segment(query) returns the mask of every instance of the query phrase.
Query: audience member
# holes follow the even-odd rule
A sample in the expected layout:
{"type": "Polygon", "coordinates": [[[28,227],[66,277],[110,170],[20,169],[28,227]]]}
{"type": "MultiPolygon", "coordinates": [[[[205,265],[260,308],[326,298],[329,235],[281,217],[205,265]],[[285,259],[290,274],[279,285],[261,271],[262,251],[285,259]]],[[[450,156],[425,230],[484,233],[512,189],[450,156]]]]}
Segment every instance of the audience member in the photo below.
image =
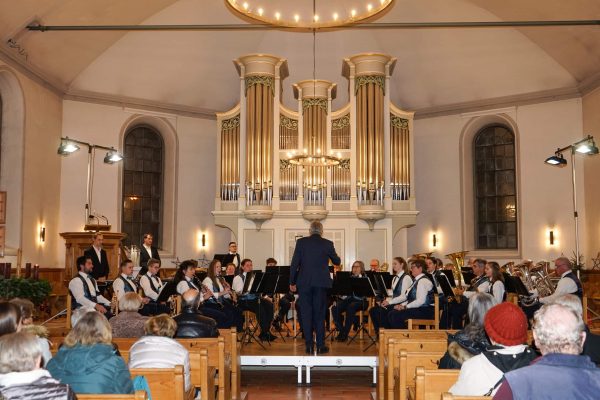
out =
{"type": "Polygon", "coordinates": [[[20,309],[17,305],[7,302],[0,302],[0,337],[4,335],[20,331],[22,326],[22,319],[20,309]]]}
{"type": "Polygon", "coordinates": [[[515,369],[527,366],[537,355],[526,345],[527,339],[527,318],[521,309],[513,303],[504,302],[489,309],[484,319],[484,327],[492,345],[488,349],[464,362],[461,368],[458,380],[448,391],[454,394],[464,396],[488,396],[496,392],[503,378],[504,374],[515,369]]]}
{"type": "Polygon", "coordinates": [[[138,338],[144,335],[144,324],[149,318],[138,313],[142,304],[142,300],[138,294],[133,292],[130,292],[123,295],[118,302],[120,311],[118,315],[112,318],[109,322],[112,328],[112,336],[122,338],[138,338]]]}
{"type": "Polygon", "coordinates": [[[133,387],[129,371],[123,359],[115,353],[112,343],[112,337],[110,325],[104,316],[97,312],[87,312],[81,318],[66,337],[62,346],[48,364],[47,368],[51,375],[62,382],[70,385],[76,393],[103,394],[126,394],[133,393],[133,387]]]}
{"type": "Polygon", "coordinates": [[[35,400],[66,400],[77,399],[68,385],[61,384],[56,380],[52,378],[47,370],[41,368],[42,352],[39,346],[38,338],[31,334],[23,332],[6,334],[0,338],[0,398],[4,400],[18,400],[22,399],[35,400]]]}
{"type": "Polygon", "coordinates": [[[42,366],[45,366],[52,357],[50,350],[50,343],[48,340],[48,330],[43,325],[33,325],[33,317],[34,303],[27,299],[15,298],[9,302],[16,305],[20,308],[22,319],[22,330],[36,336],[42,352],[42,366]]]}
{"type": "Polygon", "coordinates": [[[543,356],[529,366],[506,374],[505,379],[494,398],[499,400],[528,399],[534,398],[552,400],[574,399],[583,400],[598,399],[600,391],[600,370],[593,364],[588,356],[580,355],[586,335],[582,318],[570,307],[560,304],[550,304],[542,306],[534,315],[533,337],[543,356]]]}
{"type": "Polygon", "coordinates": [[[178,365],[183,365],[184,369],[185,388],[187,392],[191,389],[189,353],[187,349],[175,340],[173,338],[177,330],[177,324],[174,319],[165,314],[149,318],[145,323],[144,328],[145,335],[131,346],[129,356],[129,368],[172,368],[178,365]]]}
{"type": "Polygon", "coordinates": [[[448,334],[448,349],[440,361],[439,369],[460,369],[463,363],[474,356],[483,352],[491,345],[484,329],[484,319],[489,309],[497,304],[496,299],[488,293],[476,293],[469,301],[468,312],[469,322],[464,329],[453,334],[448,334]]]}
{"type": "Polygon", "coordinates": [[[182,309],[181,314],[177,315],[174,319],[177,324],[176,338],[190,338],[213,337],[219,336],[216,320],[203,316],[198,310],[201,297],[200,293],[194,289],[189,289],[182,294],[182,309]]]}

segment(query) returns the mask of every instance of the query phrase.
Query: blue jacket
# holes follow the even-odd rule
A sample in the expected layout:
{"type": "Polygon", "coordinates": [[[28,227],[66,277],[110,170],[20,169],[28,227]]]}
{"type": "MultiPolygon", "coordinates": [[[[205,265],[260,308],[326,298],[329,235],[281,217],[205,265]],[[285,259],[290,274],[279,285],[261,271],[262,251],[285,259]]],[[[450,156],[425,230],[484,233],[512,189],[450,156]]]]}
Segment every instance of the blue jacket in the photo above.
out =
{"type": "Polygon", "coordinates": [[[333,243],[317,234],[310,235],[312,236],[302,238],[297,241],[291,263],[290,280],[290,284],[297,285],[299,291],[307,290],[312,287],[331,288],[332,284],[328,267],[330,259],[333,264],[339,264],[341,261],[335,250],[333,243]]]}
{"type": "Polygon", "coordinates": [[[57,353],[47,364],[47,369],[54,378],[65,384],[69,384],[76,394],[130,394],[134,392],[129,370],[123,359],[117,355],[111,345],[101,344],[97,344],[89,346],[78,345],[73,347],[62,346],[57,353]]]}
{"type": "Polygon", "coordinates": [[[505,380],[509,384],[515,400],[522,399],[564,400],[565,399],[592,400],[600,398],[600,369],[590,361],[589,357],[585,356],[552,353],[545,355],[531,365],[505,374],[505,380]]]}

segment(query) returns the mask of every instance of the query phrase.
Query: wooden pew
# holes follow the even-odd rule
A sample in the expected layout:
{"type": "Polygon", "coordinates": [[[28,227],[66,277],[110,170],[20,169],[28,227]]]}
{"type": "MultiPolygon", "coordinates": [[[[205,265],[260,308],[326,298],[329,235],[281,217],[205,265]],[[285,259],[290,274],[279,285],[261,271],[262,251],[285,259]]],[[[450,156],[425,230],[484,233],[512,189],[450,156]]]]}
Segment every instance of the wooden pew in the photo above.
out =
{"type": "Polygon", "coordinates": [[[428,370],[419,366],[416,370],[415,400],[439,400],[442,393],[447,392],[457,380],[459,375],[460,370],[441,370],[437,369],[433,370],[428,370]]]}
{"type": "Polygon", "coordinates": [[[184,373],[184,369],[183,365],[178,365],[173,368],[140,368],[130,369],[132,378],[139,376],[145,377],[150,388],[150,392],[153,400],[185,400],[194,398],[194,389],[187,394],[185,390],[184,373]]]}
{"type": "MultiPolygon", "coordinates": [[[[453,333],[457,331],[433,330],[402,330],[380,329],[379,339],[378,358],[377,398],[380,400],[386,399],[387,389],[387,363],[388,358],[387,354],[388,348],[388,341],[393,338],[402,340],[421,339],[432,339],[441,340],[446,343],[448,333],[453,333]]],[[[417,349],[411,346],[411,349],[417,350],[417,349]]]]}
{"type": "Polygon", "coordinates": [[[407,393],[410,388],[414,388],[416,367],[420,366],[426,369],[438,369],[439,360],[446,351],[421,352],[423,351],[409,352],[402,348],[402,343],[397,343],[392,339],[389,344],[389,352],[387,378],[387,400],[407,400],[408,396],[407,393]]]}
{"type": "Polygon", "coordinates": [[[136,394],[77,394],[77,399],[82,400],[146,400],[148,399],[146,391],[141,390],[134,393],[136,394]]]}
{"type": "Polygon", "coordinates": [[[453,395],[450,393],[443,393],[441,397],[441,400],[490,400],[491,398],[492,397],[482,396],[459,396],[453,395]]]}
{"type": "Polygon", "coordinates": [[[237,400],[241,399],[241,358],[240,354],[241,350],[241,344],[237,340],[237,332],[235,327],[230,329],[219,329],[220,335],[225,339],[225,351],[230,353],[231,359],[231,397],[233,400],[237,400]]]}

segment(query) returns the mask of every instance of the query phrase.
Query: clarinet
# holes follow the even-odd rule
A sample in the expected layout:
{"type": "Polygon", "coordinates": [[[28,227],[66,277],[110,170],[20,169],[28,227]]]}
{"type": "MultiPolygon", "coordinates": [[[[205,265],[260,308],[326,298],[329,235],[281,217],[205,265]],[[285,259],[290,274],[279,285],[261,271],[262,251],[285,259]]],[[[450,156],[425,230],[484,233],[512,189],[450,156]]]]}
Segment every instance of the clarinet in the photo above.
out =
{"type": "Polygon", "coordinates": [[[201,294],[203,294],[207,292],[211,292],[211,297],[210,295],[209,300],[213,300],[218,306],[221,310],[222,309],[224,308],[223,304],[219,303],[213,292],[207,286],[200,282],[198,278],[194,276],[194,281],[198,286],[199,284],[201,294]]]}

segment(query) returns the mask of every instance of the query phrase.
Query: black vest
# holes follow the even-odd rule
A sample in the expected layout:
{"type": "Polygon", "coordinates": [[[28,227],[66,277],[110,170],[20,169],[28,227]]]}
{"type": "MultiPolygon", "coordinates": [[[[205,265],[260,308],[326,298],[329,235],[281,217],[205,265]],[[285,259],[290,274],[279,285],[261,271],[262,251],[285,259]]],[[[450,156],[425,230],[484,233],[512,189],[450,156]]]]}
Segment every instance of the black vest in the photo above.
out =
{"type": "Polygon", "coordinates": [[[402,285],[404,277],[408,274],[405,272],[403,272],[399,277],[397,275],[395,276],[398,277],[398,283],[397,282],[396,286],[393,291],[392,297],[397,297],[401,295],[402,293],[402,285]]]}
{"type": "Polygon", "coordinates": [[[136,290],[127,279],[123,278],[121,274],[117,279],[118,279],[122,280],[124,283],[124,291],[125,293],[136,292],[136,290]]]}
{"type": "MultiPolygon", "coordinates": [[[[407,303],[411,303],[416,299],[417,289],[419,282],[423,279],[427,279],[431,282],[430,278],[425,275],[415,281],[409,292],[407,296],[407,303]]],[[[434,304],[435,285],[433,285],[432,289],[428,292],[426,298],[425,303],[421,307],[433,306],[434,304]]]]}
{"type": "Polygon", "coordinates": [[[576,274],[571,271],[569,273],[564,276],[564,278],[569,278],[573,280],[577,286],[577,291],[570,294],[573,294],[577,296],[581,299],[583,298],[583,289],[582,285],[580,281],[577,277],[576,274]]]}
{"type": "MultiPolygon", "coordinates": [[[[81,280],[83,287],[84,293],[84,297],[89,300],[95,303],[97,303],[97,293],[96,296],[92,296],[88,285],[86,280],[79,274],[76,276],[81,280]]],[[[71,295],[72,305],[72,309],[76,309],[82,307],[82,305],[78,303],[72,293],[70,293],[71,295]]],[[[96,292],[97,290],[97,286],[94,278],[90,277],[90,279],[95,288],[96,292]]]]}

